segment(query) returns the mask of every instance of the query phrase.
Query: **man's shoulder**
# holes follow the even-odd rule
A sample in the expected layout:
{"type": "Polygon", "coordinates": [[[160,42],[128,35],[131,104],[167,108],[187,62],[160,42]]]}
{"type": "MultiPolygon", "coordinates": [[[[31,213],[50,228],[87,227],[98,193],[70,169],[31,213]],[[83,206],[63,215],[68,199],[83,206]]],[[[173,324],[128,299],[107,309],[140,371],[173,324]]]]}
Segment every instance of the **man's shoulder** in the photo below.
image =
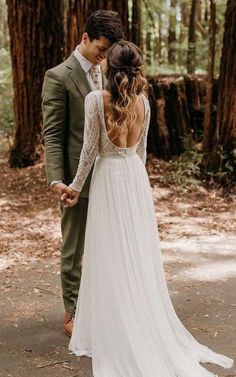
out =
{"type": "Polygon", "coordinates": [[[70,66],[71,56],[68,57],[68,58],[56,66],[47,70],[46,73],[46,75],[51,74],[56,76],[62,78],[67,75],[70,70],[70,66]]]}

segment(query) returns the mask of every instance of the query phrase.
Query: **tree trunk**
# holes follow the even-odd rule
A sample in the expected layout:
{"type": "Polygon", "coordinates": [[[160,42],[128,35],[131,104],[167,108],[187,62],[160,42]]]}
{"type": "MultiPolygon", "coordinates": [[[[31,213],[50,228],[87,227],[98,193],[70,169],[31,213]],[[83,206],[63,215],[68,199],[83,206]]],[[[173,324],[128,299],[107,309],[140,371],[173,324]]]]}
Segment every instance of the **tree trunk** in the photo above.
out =
{"type": "Polygon", "coordinates": [[[67,8],[66,21],[66,27],[64,43],[64,49],[66,58],[72,52],[79,43],[82,35],[85,23],[90,14],[94,11],[101,9],[117,11],[121,17],[124,33],[126,38],[129,39],[130,35],[129,29],[128,12],[128,1],[126,0],[119,1],[111,0],[82,0],[78,1],[74,0],[69,0],[67,8]]]}
{"type": "Polygon", "coordinates": [[[79,43],[83,32],[84,25],[87,19],[91,12],[90,1],[83,0],[79,1],[72,0],[68,0],[67,7],[66,12],[65,10],[66,16],[65,24],[64,43],[64,51],[65,57],[68,57],[75,48],[79,43]]]}
{"type": "Polygon", "coordinates": [[[201,23],[202,21],[202,5],[201,0],[199,0],[198,2],[197,0],[196,9],[196,19],[197,23],[201,23]]]}
{"type": "Polygon", "coordinates": [[[151,65],[151,58],[152,56],[151,41],[152,34],[149,30],[146,34],[146,63],[147,65],[151,65]]]}
{"type": "Polygon", "coordinates": [[[157,156],[168,160],[174,155],[180,154],[184,149],[185,139],[189,138],[191,127],[193,121],[190,117],[185,81],[182,77],[177,79],[173,76],[167,77],[162,77],[150,78],[149,81],[153,90],[152,111],[152,118],[150,124],[150,133],[148,150],[155,154],[157,156]]]}
{"type": "Polygon", "coordinates": [[[146,58],[146,63],[147,65],[151,65],[154,59],[155,62],[158,59],[157,54],[157,40],[158,36],[157,35],[156,22],[151,9],[147,1],[148,0],[143,0],[143,3],[147,13],[147,16],[151,25],[147,27],[145,31],[146,37],[143,39],[145,39],[146,51],[145,50],[146,58]]]}
{"type": "Polygon", "coordinates": [[[141,24],[141,0],[133,0],[132,11],[132,21],[131,34],[131,38],[132,42],[139,46],[141,48],[141,24]]]}
{"type": "Polygon", "coordinates": [[[41,113],[41,89],[45,70],[59,63],[62,59],[62,39],[61,14],[58,0],[53,0],[48,3],[38,0],[33,2],[28,0],[7,0],[8,10],[8,18],[13,76],[14,98],[14,112],[16,129],[13,147],[10,152],[10,167],[23,167],[32,165],[40,158],[41,152],[41,128],[42,124],[41,113]]]}
{"type": "Polygon", "coordinates": [[[216,22],[216,7],[215,0],[210,0],[210,24],[209,28],[210,44],[209,48],[208,67],[208,79],[207,88],[206,101],[205,110],[204,123],[203,146],[203,152],[207,154],[212,147],[213,143],[213,138],[214,132],[212,119],[213,97],[213,87],[214,73],[215,51],[215,44],[216,22]]]}
{"type": "Polygon", "coordinates": [[[184,151],[185,147],[184,147],[186,139],[189,137],[190,121],[189,111],[188,109],[186,93],[185,82],[183,78],[179,78],[174,82],[170,83],[168,92],[166,112],[169,130],[170,136],[170,144],[172,155],[177,155],[184,151]]]}
{"type": "Polygon", "coordinates": [[[187,37],[187,32],[188,34],[187,28],[189,24],[189,9],[188,4],[186,0],[182,0],[181,3],[180,7],[181,21],[179,24],[180,30],[180,32],[178,40],[178,45],[177,54],[178,64],[181,66],[186,66],[187,55],[185,51],[183,51],[183,46],[187,37]]]}
{"type": "Polygon", "coordinates": [[[189,13],[188,0],[182,0],[181,3],[181,22],[186,28],[189,24],[189,13]]]}
{"type": "Polygon", "coordinates": [[[195,72],[196,60],[196,18],[197,14],[196,13],[198,0],[192,0],[191,11],[190,17],[189,32],[188,48],[187,63],[187,72],[189,73],[193,73],[195,72]]]}
{"type": "Polygon", "coordinates": [[[217,131],[216,135],[217,139],[217,144],[223,147],[224,150],[229,152],[236,149],[236,51],[235,47],[236,35],[236,4],[235,0],[228,0],[225,18],[225,28],[223,41],[223,45],[220,68],[219,86],[219,90],[217,108],[217,131]]]}
{"type": "Polygon", "coordinates": [[[124,34],[126,39],[129,40],[130,38],[130,30],[129,19],[128,4],[128,0],[122,0],[116,1],[118,0],[114,0],[110,1],[105,1],[108,3],[107,8],[107,9],[111,9],[118,12],[121,18],[123,27],[124,34]],[[111,3],[111,5],[108,4],[111,3]]]}
{"type": "Polygon", "coordinates": [[[205,6],[204,13],[204,21],[206,22],[208,21],[209,7],[209,0],[205,0],[204,5],[205,6]]]}
{"type": "Polygon", "coordinates": [[[148,136],[148,143],[147,150],[151,153],[166,160],[171,159],[172,155],[170,143],[170,136],[166,116],[166,101],[165,86],[153,80],[152,85],[153,91],[152,100],[150,103],[152,107],[150,125],[148,136]]]}
{"type": "Polygon", "coordinates": [[[163,63],[162,48],[162,23],[161,14],[158,14],[158,34],[157,47],[158,57],[158,61],[161,65],[163,63]]]}
{"type": "MultiPolygon", "coordinates": [[[[184,0],[181,2],[180,9],[181,21],[179,25],[180,25],[180,27],[179,44],[180,44],[184,43],[187,34],[186,30],[189,26],[189,9],[188,4],[186,0],[184,0]]],[[[179,49],[179,59],[182,60],[181,56],[182,58],[183,53],[181,49],[179,49]]],[[[186,60],[185,63],[186,65],[186,60]]]]}
{"type": "Polygon", "coordinates": [[[169,25],[168,44],[168,60],[169,64],[174,64],[175,62],[175,55],[176,45],[175,47],[176,39],[176,0],[171,0],[171,11],[169,19],[169,25]]]}
{"type": "MultiPolygon", "coordinates": [[[[208,40],[208,29],[205,25],[207,24],[208,25],[209,23],[207,18],[206,23],[204,17],[202,17],[203,15],[204,8],[201,0],[198,0],[197,4],[196,13],[196,30],[200,33],[202,38],[208,40]]],[[[208,0],[209,4],[212,2],[208,0]]],[[[204,15],[205,17],[205,13],[204,11],[204,15]]]]}

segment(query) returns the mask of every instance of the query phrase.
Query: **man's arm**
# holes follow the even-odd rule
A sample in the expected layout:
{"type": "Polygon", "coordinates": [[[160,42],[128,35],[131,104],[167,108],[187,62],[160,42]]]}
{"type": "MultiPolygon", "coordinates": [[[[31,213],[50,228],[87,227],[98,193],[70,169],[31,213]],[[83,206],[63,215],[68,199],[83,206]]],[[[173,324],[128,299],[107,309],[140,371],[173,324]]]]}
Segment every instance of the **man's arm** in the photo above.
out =
{"type": "Polygon", "coordinates": [[[50,70],[46,72],[43,85],[42,94],[42,105],[44,129],[43,136],[44,140],[46,163],[46,172],[48,185],[49,184],[54,181],[64,181],[64,154],[65,132],[66,102],[66,92],[62,82],[58,76],[50,70]]]}

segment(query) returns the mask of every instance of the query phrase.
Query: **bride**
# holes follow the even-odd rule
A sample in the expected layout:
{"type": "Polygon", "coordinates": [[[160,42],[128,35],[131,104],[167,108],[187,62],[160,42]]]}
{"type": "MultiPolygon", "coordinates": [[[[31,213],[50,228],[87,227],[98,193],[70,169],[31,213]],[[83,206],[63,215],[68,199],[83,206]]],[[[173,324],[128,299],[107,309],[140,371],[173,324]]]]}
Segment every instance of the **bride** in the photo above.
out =
{"type": "Polygon", "coordinates": [[[85,355],[92,358],[93,377],[208,377],[215,376],[198,363],[214,363],[229,369],[234,361],[212,351],[204,345],[199,344],[183,325],[177,316],[171,302],[164,275],[154,207],[147,173],[145,168],[147,135],[150,118],[150,109],[147,97],[147,82],[143,76],[141,51],[133,44],[124,40],[113,45],[108,51],[106,76],[108,82],[106,91],[92,91],[86,98],[84,142],[77,173],[67,192],[62,199],[67,207],[75,204],[88,174],[95,162],[90,190],[83,269],[79,297],[69,349],[78,356],[85,355]]]}

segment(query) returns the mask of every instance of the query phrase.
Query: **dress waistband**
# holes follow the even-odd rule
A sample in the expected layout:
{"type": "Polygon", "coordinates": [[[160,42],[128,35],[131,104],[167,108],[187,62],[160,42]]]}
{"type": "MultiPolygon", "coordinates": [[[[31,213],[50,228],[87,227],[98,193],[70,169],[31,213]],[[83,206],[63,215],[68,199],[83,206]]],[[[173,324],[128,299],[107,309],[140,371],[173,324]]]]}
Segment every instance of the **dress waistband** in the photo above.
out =
{"type": "Polygon", "coordinates": [[[114,154],[114,151],[113,154],[107,153],[100,153],[99,152],[98,157],[103,158],[113,158],[117,159],[122,158],[128,158],[136,156],[136,150],[128,149],[119,149],[121,150],[117,150],[114,154]]]}

